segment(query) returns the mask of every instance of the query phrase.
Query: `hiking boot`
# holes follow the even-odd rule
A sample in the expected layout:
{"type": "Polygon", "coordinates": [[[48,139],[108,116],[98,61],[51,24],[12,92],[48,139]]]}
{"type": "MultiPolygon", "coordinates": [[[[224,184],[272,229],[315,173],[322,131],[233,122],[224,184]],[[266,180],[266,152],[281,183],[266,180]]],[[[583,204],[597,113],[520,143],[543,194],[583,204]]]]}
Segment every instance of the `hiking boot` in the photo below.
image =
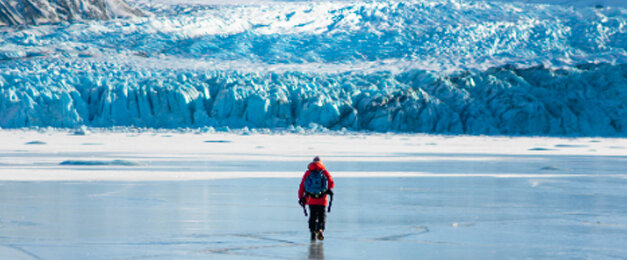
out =
{"type": "Polygon", "coordinates": [[[311,232],[311,241],[315,241],[316,239],[316,232],[312,231],[311,232]]]}
{"type": "Polygon", "coordinates": [[[316,236],[318,240],[322,240],[324,239],[323,230],[318,230],[320,231],[316,232],[316,236]]]}

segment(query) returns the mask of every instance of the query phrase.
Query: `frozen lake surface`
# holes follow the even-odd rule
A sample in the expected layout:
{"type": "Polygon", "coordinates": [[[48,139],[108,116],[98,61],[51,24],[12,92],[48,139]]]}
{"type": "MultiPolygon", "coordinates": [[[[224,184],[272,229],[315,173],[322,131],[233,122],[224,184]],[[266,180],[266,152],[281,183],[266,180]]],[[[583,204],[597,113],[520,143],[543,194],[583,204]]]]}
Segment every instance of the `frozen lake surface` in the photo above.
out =
{"type": "Polygon", "coordinates": [[[460,137],[413,135],[261,135],[170,133],[96,133],[85,136],[74,136],[64,132],[4,131],[0,136],[0,259],[319,259],[402,259],[431,258],[446,259],[561,258],[620,259],[627,255],[627,217],[627,176],[624,171],[627,160],[627,140],[620,139],[584,138],[575,139],[553,138],[460,137]],[[320,155],[336,180],[335,198],[324,242],[309,243],[306,219],[296,201],[297,187],[304,168],[313,155],[320,155]]]}

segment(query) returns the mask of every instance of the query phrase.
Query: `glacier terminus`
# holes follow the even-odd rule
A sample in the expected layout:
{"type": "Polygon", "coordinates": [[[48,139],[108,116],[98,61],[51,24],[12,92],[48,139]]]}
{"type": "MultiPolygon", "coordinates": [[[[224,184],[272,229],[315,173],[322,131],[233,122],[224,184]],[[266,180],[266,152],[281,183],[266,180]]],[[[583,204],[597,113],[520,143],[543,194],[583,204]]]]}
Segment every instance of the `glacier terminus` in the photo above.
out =
{"type": "Polygon", "coordinates": [[[519,2],[451,0],[356,2],[335,1],[255,2],[230,4],[196,1],[137,1],[128,2],[126,12],[105,9],[111,19],[100,20],[88,15],[79,20],[56,21],[0,27],[0,128],[28,127],[131,126],[157,128],[195,127],[268,128],[309,127],[387,132],[511,135],[622,136],[627,135],[627,51],[627,10],[620,6],[568,6],[519,2]]]}

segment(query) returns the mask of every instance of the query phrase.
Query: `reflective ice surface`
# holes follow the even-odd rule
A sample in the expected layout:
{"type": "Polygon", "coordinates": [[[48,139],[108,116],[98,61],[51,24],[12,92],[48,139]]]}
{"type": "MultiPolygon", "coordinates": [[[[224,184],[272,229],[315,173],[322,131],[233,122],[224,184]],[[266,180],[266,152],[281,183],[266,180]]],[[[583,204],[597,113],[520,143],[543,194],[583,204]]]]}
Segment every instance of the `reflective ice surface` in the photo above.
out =
{"type": "Polygon", "coordinates": [[[450,259],[559,258],[621,259],[626,255],[627,208],[625,139],[582,139],[399,135],[254,135],[171,133],[133,133],[97,132],[82,136],[72,136],[62,132],[2,131],[0,153],[0,259],[407,259],[450,259]],[[335,199],[327,221],[326,240],[310,243],[306,218],[297,203],[297,190],[301,175],[312,154],[320,155],[336,180],[335,199]]]}
{"type": "Polygon", "coordinates": [[[2,210],[0,214],[0,256],[5,259],[16,257],[23,259],[169,259],[201,258],[240,259],[261,258],[284,259],[372,259],[459,258],[487,259],[522,258],[622,258],[627,252],[624,247],[627,225],[624,189],[627,182],[624,178],[566,178],[535,180],[524,178],[337,178],[336,198],[328,222],[325,242],[308,242],[306,218],[296,203],[295,194],[299,179],[281,178],[165,182],[88,182],[4,182],[0,188],[2,210]]]}

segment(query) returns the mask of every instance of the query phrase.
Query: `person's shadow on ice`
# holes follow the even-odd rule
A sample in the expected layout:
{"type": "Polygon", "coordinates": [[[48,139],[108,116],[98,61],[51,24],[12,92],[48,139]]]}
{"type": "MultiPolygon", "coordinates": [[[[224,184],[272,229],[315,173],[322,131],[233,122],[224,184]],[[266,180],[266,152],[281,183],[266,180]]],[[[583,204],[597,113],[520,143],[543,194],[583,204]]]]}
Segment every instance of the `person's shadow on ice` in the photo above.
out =
{"type": "Polygon", "coordinates": [[[324,260],[324,250],[323,243],[311,243],[309,247],[308,255],[308,259],[311,260],[324,260]]]}

